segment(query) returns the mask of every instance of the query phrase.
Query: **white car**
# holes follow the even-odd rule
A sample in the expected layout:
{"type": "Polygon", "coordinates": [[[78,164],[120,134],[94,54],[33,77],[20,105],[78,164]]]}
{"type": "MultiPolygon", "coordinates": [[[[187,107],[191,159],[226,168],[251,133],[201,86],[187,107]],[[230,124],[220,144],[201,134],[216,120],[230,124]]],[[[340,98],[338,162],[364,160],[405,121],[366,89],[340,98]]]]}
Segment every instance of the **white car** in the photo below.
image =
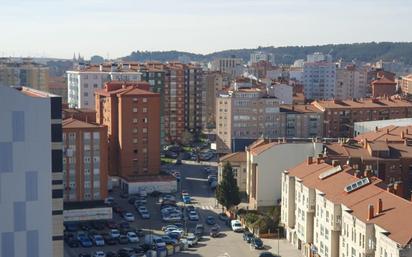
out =
{"type": "Polygon", "coordinates": [[[94,253],[94,257],[106,257],[106,254],[102,251],[98,251],[94,253]]]}
{"type": "Polygon", "coordinates": [[[135,220],[135,216],[131,213],[129,212],[127,212],[123,214],[123,218],[127,221],[129,222],[133,222],[135,220]]]}
{"type": "Polygon", "coordinates": [[[195,246],[198,242],[198,240],[197,236],[192,233],[190,233],[189,235],[188,233],[187,239],[186,237],[188,244],[188,246],[191,247],[195,246]]]}
{"type": "Polygon", "coordinates": [[[128,232],[127,235],[128,239],[130,243],[138,243],[139,241],[139,239],[135,232],[128,232]]]}
{"type": "Polygon", "coordinates": [[[240,221],[238,220],[232,220],[231,223],[231,227],[234,232],[242,232],[243,230],[243,228],[240,221]]]}
{"type": "Polygon", "coordinates": [[[113,204],[114,200],[114,198],[112,197],[108,197],[104,199],[104,203],[107,205],[109,205],[113,204]]]}
{"type": "Polygon", "coordinates": [[[111,237],[116,239],[120,237],[120,233],[119,230],[115,229],[113,229],[110,231],[110,235],[111,237]]]}
{"type": "Polygon", "coordinates": [[[178,227],[174,225],[167,225],[162,227],[162,231],[171,230],[179,229],[178,228],[178,227]]]}

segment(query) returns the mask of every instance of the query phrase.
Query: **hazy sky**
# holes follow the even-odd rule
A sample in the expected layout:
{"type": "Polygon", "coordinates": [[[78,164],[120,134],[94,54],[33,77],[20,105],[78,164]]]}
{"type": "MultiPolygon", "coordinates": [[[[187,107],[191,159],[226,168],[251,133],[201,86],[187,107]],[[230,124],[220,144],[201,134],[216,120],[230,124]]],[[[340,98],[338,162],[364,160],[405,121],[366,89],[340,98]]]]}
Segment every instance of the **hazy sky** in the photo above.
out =
{"type": "Polygon", "coordinates": [[[79,52],[87,58],[95,54],[113,58],[127,55],[134,50],[178,50],[199,53],[208,53],[225,49],[242,48],[253,48],[259,46],[313,45],[318,44],[381,41],[412,41],[411,25],[412,21],[412,0],[156,0],[0,0],[0,36],[0,56],[37,56],[71,58],[74,52],[79,52]]]}

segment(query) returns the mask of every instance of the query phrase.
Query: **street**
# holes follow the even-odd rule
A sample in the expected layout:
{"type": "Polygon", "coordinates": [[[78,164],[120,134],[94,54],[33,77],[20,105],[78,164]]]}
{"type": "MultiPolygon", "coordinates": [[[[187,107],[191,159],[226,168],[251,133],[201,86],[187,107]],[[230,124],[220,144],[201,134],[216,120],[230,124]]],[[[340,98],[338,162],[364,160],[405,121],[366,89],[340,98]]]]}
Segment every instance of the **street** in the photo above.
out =
{"type": "MultiPolygon", "coordinates": [[[[200,223],[204,224],[206,231],[205,235],[195,247],[173,255],[177,257],[249,257],[258,256],[261,251],[270,251],[276,254],[277,246],[273,242],[277,240],[264,240],[265,244],[265,250],[256,250],[251,248],[242,238],[242,233],[234,233],[230,228],[217,218],[217,214],[221,212],[221,207],[217,205],[214,195],[214,191],[211,190],[207,181],[207,175],[202,169],[206,166],[188,165],[185,164],[173,166],[173,170],[179,170],[181,174],[181,181],[178,187],[178,191],[184,190],[188,191],[192,198],[192,204],[199,213],[199,221],[192,221],[186,220],[188,232],[192,232],[195,226],[200,223]],[[221,229],[223,235],[218,238],[211,238],[208,234],[210,226],[205,223],[205,218],[210,215],[214,216],[221,229]],[[274,249],[268,245],[273,245],[274,249]]],[[[128,203],[126,199],[119,198],[120,191],[114,190],[111,194],[114,198],[116,203],[127,211],[132,212],[136,217],[135,221],[130,223],[131,228],[139,229],[143,229],[145,234],[163,235],[161,229],[166,223],[162,222],[159,209],[160,205],[157,198],[148,197],[147,207],[149,210],[151,218],[147,220],[142,220],[136,211],[134,206],[128,203]]],[[[110,251],[116,252],[119,249],[125,247],[136,247],[137,243],[129,244],[125,245],[119,245],[88,248],[70,248],[65,243],[65,257],[78,257],[79,253],[92,253],[97,250],[110,251]]],[[[113,213],[113,220],[118,223],[124,220],[119,214],[113,213]]],[[[180,194],[177,192],[177,200],[180,201],[180,194]]],[[[287,257],[295,255],[289,253],[287,257]]],[[[182,202],[177,203],[183,206],[182,202]]]]}

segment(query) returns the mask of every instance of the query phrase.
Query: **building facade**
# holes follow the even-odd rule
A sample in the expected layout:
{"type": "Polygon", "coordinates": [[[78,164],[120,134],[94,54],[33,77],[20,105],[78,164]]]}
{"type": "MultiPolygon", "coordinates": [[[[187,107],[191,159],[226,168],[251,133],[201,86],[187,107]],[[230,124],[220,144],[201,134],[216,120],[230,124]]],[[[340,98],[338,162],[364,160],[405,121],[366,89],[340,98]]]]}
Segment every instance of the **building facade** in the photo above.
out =
{"type": "Polygon", "coordinates": [[[316,101],[312,102],[312,105],[322,111],[324,122],[323,133],[324,137],[351,137],[353,134],[353,124],[356,122],[395,119],[408,118],[412,117],[412,103],[403,99],[394,97],[388,98],[372,99],[335,100],[323,101],[316,101]]]}
{"type": "Polygon", "coordinates": [[[335,99],[340,99],[363,98],[368,96],[367,71],[367,69],[363,67],[358,67],[354,65],[348,65],[348,66],[336,69],[336,76],[335,95],[335,99]]]}
{"type": "Polygon", "coordinates": [[[63,144],[64,148],[63,163],[63,173],[64,201],[83,201],[102,200],[106,198],[108,194],[108,160],[107,127],[71,118],[63,120],[63,144]]]}
{"type": "Polygon", "coordinates": [[[301,251],[304,256],[340,257],[355,256],[412,256],[411,244],[412,234],[412,228],[408,221],[408,213],[412,213],[412,203],[397,196],[380,185],[380,180],[368,173],[355,175],[353,169],[347,166],[340,165],[338,161],[327,162],[321,157],[315,158],[309,157],[306,161],[295,167],[285,170],[282,175],[282,190],[281,223],[285,226],[287,240],[301,251]]]}
{"type": "Polygon", "coordinates": [[[216,71],[212,72],[204,72],[204,81],[205,99],[203,107],[203,116],[205,120],[205,124],[204,127],[210,126],[211,128],[216,126],[215,122],[216,108],[216,98],[219,92],[223,90],[225,85],[224,81],[225,81],[223,73],[216,71]]]}
{"type": "Polygon", "coordinates": [[[7,86],[23,86],[32,88],[38,90],[44,91],[48,92],[48,75],[49,69],[47,66],[37,63],[33,62],[33,60],[29,58],[25,58],[20,61],[15,61],[8,58],[0,58],[0,85],[7,86]]]}
{"type": "Polygon", "coordinates": [[[105,82],[112,81],[141,81],[141,73],[139,70],[139,66],[135,66],[131,64],[111,63],[98,65],[81,65],[76,69],[71,71],[67,71],[68,103],[70,108],[94,108],[95,104],[95,100],[94,93],[97,89],[101,89],[104,85],[105,82]]]}
{"type": "Polygon", "coordinates": [[[315,53],[312,57],[308,55],[308,59],[305,63],[303,69],[303,76],[304,94],[307,99],[329,99],[334,98],[336,94],[335,90],[336,78],[336,64],[331,61],[331,58],[327,58],[327,56],[315,55],[315,53]]]}
{"type": "Polygon", "coordinates": [[[397,83],[393,80],[391,80],[383,76],[383,77],[380,78],[371,82],[372,92],[372,97],[382,97],[395,95],[397,92],[397,83]]]}
{"type": "Polygon", "coordinates": [[[246,156],[246,152],[242,151],[244,152],[237,152],[228,154],[219,158],[218,171],[218,182],[220,183],[222,179],[223,174],[223,170],[226,164],[230,163],[231,166],[240,192],[246,192],[247,170],[246,156]]]}
{"type": "Polygon", "coordinates": [[[399,86],[399,87],[402,93],[409,96],[410,95],[412,95],[412,74],[409,75],[401,77],[399,81],[398,80],[399,86]]]}
{"type": "Polygon", "coordinates": [[[231,79],[234,79],[239,76],[243,74],[243,63],[244,63],[242,58],[230,57],[232,58],[218,58],[212,61],[211,64],[211,70],[214,71],[219,71],[228,74],[231,79]]]}
{"type": "Polygon", "coordinates": [[[62,171],[62,138],[61,115],[61,97],[24,87],[16,88],[0,87],[0,217],[0,255],[13,257],[26,256],[63,257],[63,194],[62,171]]]}
{"type": "Polygon", "coordinates": [[[109,174],[112,176],[118,176],[128,181],[132,181],[142,176],[153,175],[157,175],[160,171],[160,97],[158,93],[153,93],[149,91],[150,85],[146,82],[131,83],[117,82],[110,82],[105,84],[104,89],[96,90],[95,94],[96,98],[97,123],[108,127],[109,153],[109,174]]]}

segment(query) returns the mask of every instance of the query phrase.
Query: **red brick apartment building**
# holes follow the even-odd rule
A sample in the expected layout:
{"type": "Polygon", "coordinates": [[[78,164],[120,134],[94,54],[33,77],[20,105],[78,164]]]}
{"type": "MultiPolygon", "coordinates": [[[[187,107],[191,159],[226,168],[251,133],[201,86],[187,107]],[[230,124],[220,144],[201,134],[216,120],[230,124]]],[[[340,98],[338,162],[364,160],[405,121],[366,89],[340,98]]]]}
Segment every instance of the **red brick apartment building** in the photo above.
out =
{"type": "Polygon", "coordinates": [[[123,178],[127,181],[133,181],[142,176],[159,174],[160,168],[160,94],[148,92],[150,85],[146,82],[138,82],[134,83],[117,81],[106,83],[103,89],[97,90],[95,94],[96,99],[97,123],[108,126],[109,152],[109,174],[112,176],[119,176],[123,178]]]}
{"type": "Polygon", "coordinates": [[[380,78],[371,82],[372,92],[372,97],[376,97],[391,96],[396,94],[396,89],[397,83],[393,80],[389,79],[384,76],[380,78]]]}
{"type": "Polygon", "coordinates": [[[319,100],[312,102],[312,105],[319,109],[323,112],[324,118],[323,132],[325,137],[353,137],[353,126],[354,122],[383,120],[405,118],[412,117],[412,103],[404,99],[393,97],[387,97],[385,98],[379,98],[344,100],[319,100]]]}
{"type": "Polygon", "coordinates": [[[64,201],[77,201],[100,200],[107,197],[108,172],[107,143],[107,127],[100,125],[71,118],[62,121],[63,131],[63,147],[64,151],[63,160],[63,173],[64,195],[64,201]]]}

